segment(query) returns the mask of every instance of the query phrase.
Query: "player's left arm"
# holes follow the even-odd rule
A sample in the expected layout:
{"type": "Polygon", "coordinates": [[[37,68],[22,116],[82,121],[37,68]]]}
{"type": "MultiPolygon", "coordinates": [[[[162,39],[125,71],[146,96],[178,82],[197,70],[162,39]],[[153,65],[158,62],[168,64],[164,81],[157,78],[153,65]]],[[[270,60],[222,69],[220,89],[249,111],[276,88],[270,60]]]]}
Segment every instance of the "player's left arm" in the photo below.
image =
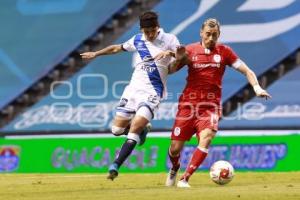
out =
{"type": "Polygon", "coordinates": [[[266,90],[262,89],[258,82],[257,77],[253,71],[243,62],[242,61],[238,68],[235,68],[235,69],[246,76],[249,83],[250,83],[253,88],[255,92],[256,96],[268,99],[269,98],[271,98],[271,96],[266,90]]]}
{"type": "Polygon", "coordinates": [[[165,58],[170,56],[171,57],[175,57],[175,52],[174,52],[170,50],[166,50],[168,51],[164,51],[157,54],[154,58],[156,60],[164,59],[165,58]]]}
{"type": "Polygon", "coordinates": [[[168,65],[168,74],[172,74],[176,72],[182,68],[183,66],[188,65],[189,65],[191,61],[189,59],[188,55],[184,46],[180,46],[176,48],[175,59],[175,60],[168,65]]]}

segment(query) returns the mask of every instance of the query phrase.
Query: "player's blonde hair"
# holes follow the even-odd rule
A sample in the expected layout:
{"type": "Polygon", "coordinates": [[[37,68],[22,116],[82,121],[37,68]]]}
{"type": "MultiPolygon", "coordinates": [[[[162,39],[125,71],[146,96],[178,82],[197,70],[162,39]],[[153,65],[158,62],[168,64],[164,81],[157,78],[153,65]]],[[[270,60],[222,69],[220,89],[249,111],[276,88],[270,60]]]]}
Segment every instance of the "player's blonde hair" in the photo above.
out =
{"type": "Polygon", "coordinates": [[[209,26],[209,27],[213,28],[217,26],[217,27],[220,33],[220,23],[217,19],[213,18],[209,18],[207,19],[206,19],[202,25],[202,28],[201,29],[203,30],[205,26],[209,26]]]}

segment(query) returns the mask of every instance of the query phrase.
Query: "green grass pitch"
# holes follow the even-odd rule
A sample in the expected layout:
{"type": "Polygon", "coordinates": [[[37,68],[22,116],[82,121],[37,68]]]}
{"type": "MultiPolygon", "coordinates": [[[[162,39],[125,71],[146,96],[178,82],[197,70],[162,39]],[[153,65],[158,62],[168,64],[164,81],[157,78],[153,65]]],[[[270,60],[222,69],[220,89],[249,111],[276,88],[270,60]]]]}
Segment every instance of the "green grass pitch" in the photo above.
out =
{"type": "Polygon", "coordinates": [[[127,173],[121,173],[117,179],[110,181],[106,179],[106,174],[0,174],[0,200],[69,200],[128,200],[200,200],[233,200],[237,199],[242,200],[300,200],[300,172],[271,173],[271,172],[237,172],[232,182],[224,186],[217,185],[210,180],[207,172],[201,172],[193,175],[190,181],[192,188],[187,188],[165,187],[164,185],[166,174],[164,173],[143,174],[127,173]]]}

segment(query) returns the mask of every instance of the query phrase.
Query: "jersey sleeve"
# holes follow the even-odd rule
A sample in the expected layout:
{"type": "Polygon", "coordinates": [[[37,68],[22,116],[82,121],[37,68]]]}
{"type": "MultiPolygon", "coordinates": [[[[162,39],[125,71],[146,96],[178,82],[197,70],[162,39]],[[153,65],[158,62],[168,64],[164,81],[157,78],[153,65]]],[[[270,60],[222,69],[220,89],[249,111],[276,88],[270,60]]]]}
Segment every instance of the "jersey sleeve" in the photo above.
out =
{"type": "Polygon", "coordinates": [[[192,45],[188,45],[184,48],[186,48],[186,53],[188,56],[191,61],[192,59],[192,52],[193,50],[192,45]]]}
{"type": "Polygon", "coordinates": [[[172,35],[172,36],[170,40],[169,47],[168,49],[174,52],[176,52],[176,49],[179,45],[180,47],[180,45],[179,41],[175,35],[172,35]]]}
{"type": "Polygon", "coordinates": [[[240,67],[243,62],[240,59],[237,55],[229,46],[225,46],[226,63],[226,65],[227,65],[231,66],[236,69],[240,67]]]}
{"type": "Polygon", "coordinates": [[[131,52],[136,51],[136,49],[134,43],[134,38],[135,36],[132,37],[132,38],[122,44],[122,49],[126,51],[130,51],[131,52]]]}

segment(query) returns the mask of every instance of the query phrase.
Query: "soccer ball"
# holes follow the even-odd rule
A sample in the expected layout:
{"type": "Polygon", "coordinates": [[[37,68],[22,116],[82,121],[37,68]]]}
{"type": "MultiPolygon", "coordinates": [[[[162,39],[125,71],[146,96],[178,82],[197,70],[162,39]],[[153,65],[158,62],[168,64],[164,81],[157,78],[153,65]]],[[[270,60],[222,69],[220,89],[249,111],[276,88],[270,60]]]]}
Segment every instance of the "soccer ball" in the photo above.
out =
{"type": "Polygon", "coordinates": [[[233,179],[234,175],[234,169],[232,165],[228,162],[223,160],[221,160],[216,162],[211,166],[210,171],[210,176],[212,181],[220,185],[223,185],[228,183],[233,179]]]}

